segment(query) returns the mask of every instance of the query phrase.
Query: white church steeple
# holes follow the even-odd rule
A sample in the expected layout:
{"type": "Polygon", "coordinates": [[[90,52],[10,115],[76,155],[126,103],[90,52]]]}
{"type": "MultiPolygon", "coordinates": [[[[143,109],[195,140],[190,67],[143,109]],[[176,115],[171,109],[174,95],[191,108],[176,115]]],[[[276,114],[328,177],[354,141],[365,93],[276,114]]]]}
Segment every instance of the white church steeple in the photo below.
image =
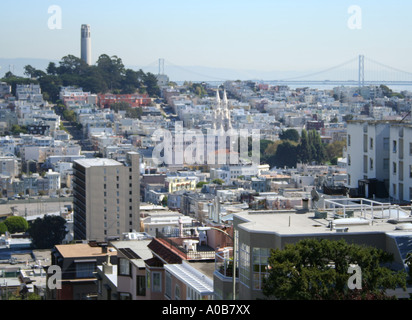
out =
{"type": "Polygon", "coordinates": [[[219,90],[217,90],[216,95],[216,100],[213,112],[212,123],[213,121],[212,125],[213,129],[224,130],[226,131],[232,128],[230,116],[230,112],[228,104],[227,93],[226,95],[226,90],[224,90],[223,95],[223,100],[220,99],[219,90]]]}

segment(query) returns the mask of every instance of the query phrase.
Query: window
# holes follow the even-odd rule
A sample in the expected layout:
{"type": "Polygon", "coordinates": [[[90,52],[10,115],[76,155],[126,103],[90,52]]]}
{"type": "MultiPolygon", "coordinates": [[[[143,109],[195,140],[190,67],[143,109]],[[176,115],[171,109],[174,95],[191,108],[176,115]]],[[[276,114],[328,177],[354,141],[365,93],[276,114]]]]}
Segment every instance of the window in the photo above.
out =
{"type": "Polygon", "coordinates": [[[139,296],[145,296],[146,294],[146,281],[145,276],[136,276],[136,295],[139,296]]]}
{"type": "Polygon", "coordinates": [[[365,155],[363,161],[364,159],[363,163],[364,171],[362,172],[367,173],[368,173],[368,159],[367,155],[365,155]]]}
{"type": "Polygon", "coordinates": [[[153,272],[152,275],[153,278],[152,279],[153,286],[152,291],[155,292],[161,292],[162,289],[161,284],[161,273],[159,272],[153,272]]]}
{"type": "Polygon", "coordinates": [[[348,134],[347,141],[348,146],[351,146],[351,135],[348,134]]]}
{"type": "Polygon", "coordinates": [[[239,250],[239,281],[244,284],[248,286],[249,285],[250,273],[250,248],[247,244],[241,243],[239,250]]]}
{"type": "Polygon", "coordinates": [[[180,300],[180,286],[177,284],[176,283],[175,290],[175,300],[180,300]]]}
{"type": "Polygon", "coordinates": [[[373,160],[374,159],[370,158],[370,169],[373,170],[373,160]]]}
{"type": "Polygon", "coordinates": [[[409,155],[412,155],[412,143],[409,143],[409,155]]]}
{"type": "Polygon", "coordinates": [[[397,152],[397,141],[395,140],[393,140],[393,143],[392,152],[395,153],[397,152]]]}
{"type": "Polygon", "coordinates": [[[124,258],[119,258],[119,265],[118,274],[121,275],[125,276],[129,276],[131,275],[131,271],[130,264],[129,260],[128,260],[124,258]]]}
{"type": "Polygon", "coordinates": [[[270,249],[266,248],[253,248],[253,289],[256,290],[262,290],[263,278],[268,275],[267,269],[268,265],[268,259],[270,255],[270,249]]]}
{"type": "Polygon", "coordinates": [[[121,293],[120,291],[119,296],[119,300],[131,300],[131,294],[129,293],[121,293]]]}
{"type": "Polygon", "coordinates": [[[397,166],[396,162],[393,162],[393,174],[396,174],[397,170],[397,166]]]}
{"type": "Polygon", "coordinates": [[[385,159],[383,159],[383,168],[384,170],[388,170],[389,168],[389,159],[387,158],[385,159]]]}
{"type": "Polygon", "coordinates": [[[383,149],[389,151],[389,138],[383,138],[383,149]]]}
{"type": "Polygon", "coordinates": [[[410,165],[409,168],[409,177],[412,178],[412,165],[410,165]]]}
{"type": "Polygon", "coordinates": [[[89,278],[94,276],[93,273],[95,270],[95,263],[91,262],[80,262],[76,264],[76,277],[79,278],[89,278]]]}
{"type": "Polygon", "coordinates": [[[370,149],[373,149],[373,138],[370,138],[370,149]]]}
{"type": "Polygon", "coordinates": [[[186,300],[201,300],[205,299],[206,300],[210,300],[206,298],[209,296],[202,296],[195,290],[192,287],[188,286],[187,285],[186,300]]]}
{"type": "Polygon", "coordinates": [[[170,299],[171,299],[171,290],[172,282],[170,273],[166,272],[165,277],[165,296],[170,299]]]}

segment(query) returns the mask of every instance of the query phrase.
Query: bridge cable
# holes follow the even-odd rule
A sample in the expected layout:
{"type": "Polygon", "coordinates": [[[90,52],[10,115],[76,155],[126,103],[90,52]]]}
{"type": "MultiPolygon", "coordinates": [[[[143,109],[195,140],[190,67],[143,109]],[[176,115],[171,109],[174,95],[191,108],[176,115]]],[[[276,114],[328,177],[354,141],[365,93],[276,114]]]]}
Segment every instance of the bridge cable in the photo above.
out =
{"type": "Polygon", "coordinates": [[[329,68],[321,71],[301,76],[292,77],[290,78],[280,80],[283,81],[287,81],[296,79],[300,79],[304,77],[309,77],[321,74],[332,70],[337,69],[341,67],[350,63],[354,63],[352,62],[357,61],[358,58],[356,57],[357,58],[353,58],[345,62],[335,66],[329,68]]]}

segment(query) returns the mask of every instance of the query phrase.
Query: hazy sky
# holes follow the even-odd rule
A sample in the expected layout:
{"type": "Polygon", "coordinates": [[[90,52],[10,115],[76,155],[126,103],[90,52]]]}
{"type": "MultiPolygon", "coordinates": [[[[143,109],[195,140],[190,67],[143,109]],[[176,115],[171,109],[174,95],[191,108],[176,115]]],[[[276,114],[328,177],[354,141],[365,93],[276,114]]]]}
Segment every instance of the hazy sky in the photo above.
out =
{"type": "Polygon", "coordinates": [[[80,55],[80,24],[91,24],[92,58],[94,62],[103,53],[119,56],[126,65],[147,66],[160,58],[179,66],[202,66],[241,69],[276,70],[314,70],[335,65],[362,54],[386,64],[412,72],[412,1],[404,0],[385,1],[307,0],[159,0],[146,1],[124,0],[1,0],[0,19],[0,58],[44,58],[57,61],[67,54],[80,55]],[[48,23],[51,16],[47,11],[52,4],[61,7],[62,29],[49,29],[48,23]],[[357,5],[361,10],[361,29],[351,29],[347,22],[353,15],[347,12],[350,5],[357,5]]]}

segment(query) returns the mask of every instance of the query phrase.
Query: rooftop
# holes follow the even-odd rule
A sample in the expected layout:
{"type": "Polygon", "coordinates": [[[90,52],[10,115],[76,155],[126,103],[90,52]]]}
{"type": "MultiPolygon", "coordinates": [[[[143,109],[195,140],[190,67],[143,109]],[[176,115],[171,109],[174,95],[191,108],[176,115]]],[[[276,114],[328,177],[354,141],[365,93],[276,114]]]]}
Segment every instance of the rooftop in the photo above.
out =
{"type": "Polygon", "coordinates": [[[116,255],[117,253],[116,251],[112,251],[108,250],[107,253],[103,253],[102,247],[98,246],[90,246],[89,244],[79,243],[77,244],[72,244],[56,245],[55,247],[60,253],[64,258],[87,257],[95,256],[99,256],[116,255]]]}
{"type": "Polygon", "coordinates": [[[211,279],[188,263],[183,261],[182,264],[168,264],[164,266],[165,270],[171,273],[186,284],[194,289],[199,293],[205,295],[210,295],[214,293],[213,284],[213,280],[211,279]]]}
{"type": "Polygon", "coordinates": [[[232,215],[245,222],[239,225],[239,228],[253,232],[261,232],[274,233],[285,236],[301,234],[305,235],[326,234],[335,233],[343,228],[345,232],[362,233],[380,232],[387,233],[395,233],[404,234],[408,231],[412,236],[412,217],[409,210],[399,207],[376,203],[374,205],[353,203],[324,209],[303,211],[295,210],[261,210],[236,212],[232,215]],[[321,216],[320,212],[326,214],[321,216]],[[332,221],[332,228],[329,226],[332,221]]]}
{"type": "Polygon", "coordinates": [[[93,158],[89,159],[79,159],[74,161],[76,162],[82,166],[88,168],[88,167],[105,166],[119,166],[123,165],[119,162],[115,160],[106,158],[93,158]]]}
{"type": "Polygon", "coordinates": [[[116,241],[110,242],[116,250],[121,252],[135,265],[140,268],[145,268],[145,263],[144,261],[153,257],[152,251],[148,247],[152,240],[134,240],[116,241]],[[129,251],[123,251],[123,249],[129,249],[133,252],[131,255],[127,253],[129,251]]]}

